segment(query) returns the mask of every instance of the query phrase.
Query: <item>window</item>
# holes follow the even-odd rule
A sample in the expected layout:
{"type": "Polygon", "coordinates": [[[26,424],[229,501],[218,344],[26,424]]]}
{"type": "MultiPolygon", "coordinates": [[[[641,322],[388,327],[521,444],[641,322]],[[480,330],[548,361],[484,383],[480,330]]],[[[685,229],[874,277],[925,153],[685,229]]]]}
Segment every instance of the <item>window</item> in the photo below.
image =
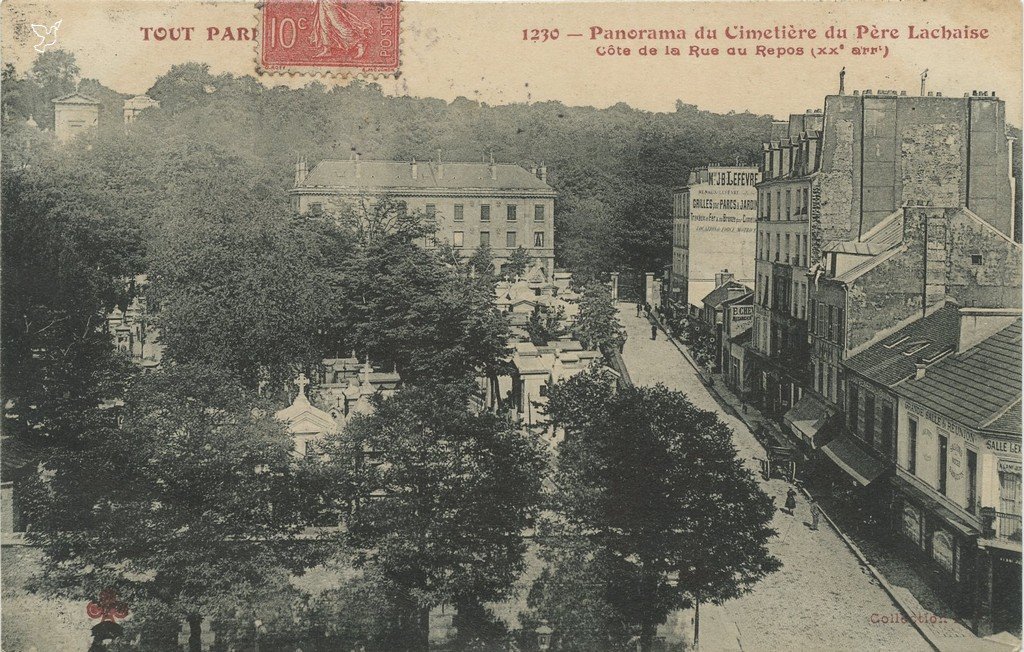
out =
{"type": "Polygon", "coordinates": [[[971,255],[971,265],[983,265],[983,256],[979,254],[971,255]]]}
{"type": "Polygon", "coordinates": [[[888,404],[883,404],[881,418],[881,444],[882,452],[888,457],[892,456],[893,430],[893,407],[888,404]]]}
{"type": "Polygon", "coordinates": [[[786,220],[790,220],[792,215],[791,196],[791,190],[787,189],[785,193],[785,214],[786,220]]]}
{"type": "Polygon", "coordinates": [[[771,195],[770,191],[765,193],[765,206],[764,217],[770,220],[771,216],[772,204],[771,199],[771,195]]]}
{"type": "Polygon", "coordinates": [[[837,308],[836,311],[837,316],[836,319],[836,342],[842,345],[844,342],[845,333],[844,332],[845,327],[844,320],[844,312],[842,308],[837,308]]]}
{"type": "Polygon", "coordinates": [[[480,208],[480,222],[490,222],[490,205],[486,204],[482,204],[480,208]]]}
{"type": "Polygon", "coordinates": [[[535,205],[534,210],[534,222],[543,222],[545,219],[545,205],[535,205]]]}
{"type": "Polygon", "coordinates": [[[972,514],[976,514],[976,508],[978,500],[977,489],[977,452],[967,449],[967,511],[972,514]]]}
{"type": "Polygon", "coordinates": [[[545,233],[542,231],[538,231],[534,233],[534,239],[533,246],[537,248],[541,248],[545,246],[545,233]]]}
{"type": "Polygon", "coordinates": [[[864,440],[873,446],[875,433],[875,399],[873,395],[868,394],[865,398],[864,405],[864,440]]]}
{"type": "Polygon", "coordinates": [[[507,221],[517,221],[517,206],[513,205],[507,205],[507,221]]]}
{"type": "Polygon", "coordinates": [[[940,434],[938,437],[938,491],[945,496],[947,489],[948,442],[948,437],[940,434]]]}
{"type": "Polygon", "coordinates": [[[323,210],[323,204],[319,202],[315,202],[310,205],[310,212],[314,215],[318,215],[322,214],[323,210]]]}
{"type": "Polygon", "coordinates": [[[453,234],[453,246],[459,248],[464,247],[464,232],[460,231],[455,231],[453,234]]]}
{"type": "Polygon", "coordinates": [[[453,218],[455,222],[464,222],[464,205],[460,204],[455,204],[454,207],[454,218],[453,218]]]}
{"type": "Polygon", "coordinates": [[[827,337],[829,341],[835,341],[835,307],[830,305],[828,306],[827,321],[827,337]]]}
{"type": "Polygon", "coordinates": [[[515,248],[517,245],[517,235],[515,231],[508,231],[506,239],[506,246],[509,248],[515,248]]]}
{"type": "Polygon", "coordinates": [[[436,204],[426,204],[425,211],[426,211],[426,215],[428,219],[434,219],[436,212],[436,204]]]}
{"type": "Polygon", "coordinates": [[[812,335],[815,334],[815,318],[817,307],[817,302],[813,299],[809,299],[809,308],[808,312],[809,322],[809,329],[812,335]]]}
{"type": "Polygon", "coordinates": [[[481,247],[490,245],[490,231],[480,231],[480,245],[481,247]]]}
{"type": "MultiPolygon", "coordinates": [[[[788,232],[785,236],[785,257],[784,259],[786,263],[790,263],[791,240],[790,235],[788,232]]],[[[788,196],[788,190],[787,193],[788,196]]]]}
{"type": "Polygon", "coordinates": [[[781,240],[780,234],[776,233],[775,236],[775,240],[774,261],[777,262],[780,260],[780,256],[781,240]]]}
{"type": "Polygon", "coordinates": [[[857,386],[850,384],[848,394],[849,394],[848,419],[848,423],[851,430],[855,431],[857,430],[858,410],[858,390],[857,386]]]}

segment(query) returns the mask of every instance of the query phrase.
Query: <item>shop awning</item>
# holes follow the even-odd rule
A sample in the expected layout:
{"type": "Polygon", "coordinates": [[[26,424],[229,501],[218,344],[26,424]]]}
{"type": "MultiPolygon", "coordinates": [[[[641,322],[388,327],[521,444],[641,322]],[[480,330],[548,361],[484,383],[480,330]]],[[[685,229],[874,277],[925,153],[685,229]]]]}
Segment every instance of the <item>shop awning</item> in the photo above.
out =
{"type": "Polygon", "coordinates": [[[839,436],[830,442],[821,449],[831,460],[862,485],[866,486],[883,474],[885,470],[885,465],[873,457],[847,436],[839,436]]]}
{"type": "Polygon", "coordinates": [[[784,420],[791,428],[796,436],[803,438],[810,445],[814,447],[815,438],[827,422],[829,415],[827,407],[818,399],[808,393],[799,400],[793,408],[785,414],[784,420]]]}

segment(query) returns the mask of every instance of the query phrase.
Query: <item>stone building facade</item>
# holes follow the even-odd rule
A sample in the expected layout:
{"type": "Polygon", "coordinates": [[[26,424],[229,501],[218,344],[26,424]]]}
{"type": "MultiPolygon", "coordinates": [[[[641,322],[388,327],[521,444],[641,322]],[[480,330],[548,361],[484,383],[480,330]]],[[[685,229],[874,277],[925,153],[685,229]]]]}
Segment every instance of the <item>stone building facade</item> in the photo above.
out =
{"type": "Polygon", "coordinates": [[[52,100],[54,107],[54,132],[59,142],[66,143],[83,134],[94,132],[98,125],[100,108],[100,102],[83,94],[75,92],[52,100]]]}
{"type": "Polygon", "coordinates": [[[347,205],[385,195],[405,203],[409,210],[419,210],[437,223],[436,240],[449,243],[469,256],[480,246],[490,246],[498,270],[517,248],[523,248],[533,261],[534,268],[542,270],[548,280],[554,277],[554,201],[557,193],[547,182],[547,169],[542,166],[531,171],[517,165],[490,163],[461,163],[437,161],[363,161],[357,157],[350,160],[324,160],[308,171],[304,159],[297,162],[294,188],[289,191],[294,209],[300,212],[312,210],[341,211],[347,205]]]}
{"type": "Polygon", "coordinates": [[[752,284],[754,279],[755,224],[757,212],[755,187],[761,177],[757,167],[723,166],[709,166],[690,173],[687,185],[674,189],[673,212],[673,251],[670,288],[670,297],[679,306],[693,305],[699,307],[704,296],[716,287],[715,275],[724,269],[730,270],[738,282],[752,284]]]}
{"type": "MultiPolygon", "coordinates": [[[[758,240],[755,285],[755,314],[750,350],[760,373],[755,393],[770,414],[778,417],[794,407],[808,387],[834,403],[842,393],[838,371],[841,349],[856,346],[859,339],[897,322],[945,298],[947,286],[957,289],[951,295],[966,301],[991,277],[983,305],[1016,305],[1008,295],[1019,291],[1020,278],[1000,278],[998,258],[1014,259],[1014,206],[1009,141],[1004,130],[1005,104],[993,94],[977,91],[958,98],[931,95],[909,96],[891,90],[826,96],[824,112],[791,115],[787,137],[765,144],[762,164],[763,180],[758,186],[758,240]],[[897,251],[905,246],[891,217],[907,206],[927,205],[959,211],[959,218],[933,216],[929,224],[954,231],[946,245],[952,264],[947,274],[937,254],[928,259],[930,287],[922,289],[906,271],[888,269],[911,263],[897,251]],[[901,296],[909,302],[900,316],[880,310],[861,325],[845,326],[850,307],[842,305],[834,287],[822,287],[823,260],[836,253],[869,258],[882,252],[899,262],[873,262],[893,274],[883,279],[881,270],[872,274],[874,285],[864,282],[865,293],[853,292],[848,299],[856,305],[878,301],[865,295],[891,294],[896,307],[901,296]],[[999,248],[999,253],[966,252],[971,248],[999,248]],[[961,265],[964,254],[983,263],[961,265]],[[812,297],[823,312],[812,314],[812,297]],[[888,243],[884,237],[895,237],[899,243],[888,243]]],[[[869,272],[851,269],[832,271],[831,277],[869,272]]]]}

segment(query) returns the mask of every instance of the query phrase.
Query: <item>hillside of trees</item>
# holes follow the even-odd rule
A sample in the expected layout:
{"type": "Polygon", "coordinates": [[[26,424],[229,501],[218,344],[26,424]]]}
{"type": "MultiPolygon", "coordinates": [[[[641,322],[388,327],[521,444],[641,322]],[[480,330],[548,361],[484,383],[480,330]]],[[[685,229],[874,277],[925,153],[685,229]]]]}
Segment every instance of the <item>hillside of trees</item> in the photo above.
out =
{"type": "MultiPolygon", "coordinates": [[[[477,161],[493,155],[496,161],[523,164],[544,163],[559,197],[556,207],[556,253],[559,265],[587,275],[616,269],[657,270],[669,262],[671,251],[671,189],[685,182],[690,169],[711,163],[754,162],[770,127],[771,117],[745,114],[718,115],[678,101],[673,113],[651,113],[620,103],[605,109],[567,106],[559,102],[492,106],[461,97],[449,103],[438,99],[385,96],[377,85],[358,82],[330,89],[314,81],[302,89],[267,88],[251,76],[213,75],[204,63],[178,64],[156,80],[148,94],[162,104],[146,114],[136,129],[134,141],[151,141],[140,145],[158,159],[175,156],[172,144],[182,136],[195,143],[208,143],[267,172],[269,181],[282,190],[291,185],[296,157],[306,155],[311,165],[325,158],[348,158],[356,152],[366,159],[422,160],[477,161]]],[[[120,104],[127,97],[92,80],[79,80],[72,56],[59,50],[45,53],[28,72],[5,69],[3,105],[7,121],[27,119],[30,114],[42,128],[53,128],[51,99],[76,88],[102,102],[101,131],[119,127],[120,104]]]]}

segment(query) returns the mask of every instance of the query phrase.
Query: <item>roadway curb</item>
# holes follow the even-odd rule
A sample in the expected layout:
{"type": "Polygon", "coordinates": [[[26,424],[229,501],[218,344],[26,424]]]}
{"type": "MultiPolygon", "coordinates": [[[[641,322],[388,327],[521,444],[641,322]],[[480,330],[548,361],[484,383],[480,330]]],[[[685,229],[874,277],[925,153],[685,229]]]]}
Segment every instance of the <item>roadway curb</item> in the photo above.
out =
{"type": "MultiPolygon", "coordinates": [[[[893,603],[913,626],[932,649],[938,652],[942,651],[929,632],[924,629],[916,620],[914,615],[904,602],[897,596],[893,588],[885,578],[867,559],[856,545],[836,524],[819,504],[820,512],[832,529],[838,534],[840,538],[883,589],[893,603]]],[[[656,323],[668,339],[695,370],[699,379],[720,404],[723,403],[731,409],[729,405],[713,385],[708,384],[701,374],[701,370],[682,344],[676,341],[665,329],[660,320],[656,319],[656,323]]],[[[804,487],[799,485],[798,490],[809,499],[813,497],[804,487]]],[[[737,413],[738,418],[749,428],[754,427],[743,416],[737,413]]]]}

